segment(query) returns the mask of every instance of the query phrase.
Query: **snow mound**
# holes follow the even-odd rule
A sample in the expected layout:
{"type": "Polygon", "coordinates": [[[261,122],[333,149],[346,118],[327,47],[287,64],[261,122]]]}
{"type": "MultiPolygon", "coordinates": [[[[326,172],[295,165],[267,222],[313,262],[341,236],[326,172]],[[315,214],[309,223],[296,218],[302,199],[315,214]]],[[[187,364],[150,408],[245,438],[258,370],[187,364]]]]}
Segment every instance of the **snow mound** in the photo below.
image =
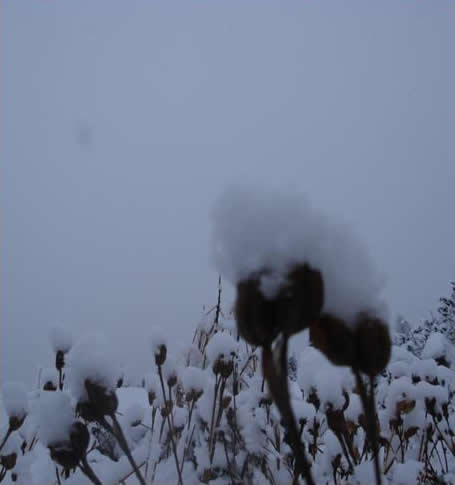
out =
{"type": "Polygon", "coordinates": [[[50,330],[50,341],[54,352],[63,351],[61,352],[65,353],[69,352],[73,344],[73,338],[72,334],[70,330],[61,326],[53,326],[50,330]]]}
{"type": "Polygon", "coordinates": [[[21,420],[28,412],[28,402],[27,393],[25,387],[22,383],[16,382],[9,382],[4,385],[2,390],[3,406],[6,413],[9,417],[16,417],[21,420]]]}
{"type": "Polygon", "coordinates": [[[230,187],[219,199],[213,211],[213,258],[218,271],[235,286],[241,280],[266,268],[272,273],[262,285],[265,296],[271,296],[279,290],[287,272],[292,265],[305,262],[321,271],[324,281],[325,300],[324,311],[331,312],[345,319],[349,324],[359,311],[369,311],[385,317],[385,307],[381,295],[384,285],[384,278],[375,268],[364,245],[360,242],[349,227],[331,220],[311,206],[306,197],[297,192],[279,192],[240,187],[230,187]]]}
{"type": "Polygon", "coordinates": [[[45,446],[49,446],[57,443],[61,443],[69,440],[69,435],[71,427],[74,421],[74,412],[71,403],[70,396],[64,392],[43,392],[40,397],[39,410],[39,421],[38,434],[40,442],[45,446]]]}
{"type": "Polygon", "coordinates": [[[118,377],[120,374],[120,369],[109,357],[101,342],[94,338],[76,345],[69,354],[67,376],[67,383],[73,395],[77,401],[84,401],[88,399],[85,386],[85,381],[87,380],[100,385],[111,391],[115,390],[118,377]]]}
{"type": "Polygon", "coordinates": [[[207,346],[206,350],[206,354],[209,360],[213,363],[217,360],[220,359],[224,361],[230,361],[233,355],[237,353],[238,349],[238,342],[229,334],[225,332],[217,332],[210,340],[207,346]]]}

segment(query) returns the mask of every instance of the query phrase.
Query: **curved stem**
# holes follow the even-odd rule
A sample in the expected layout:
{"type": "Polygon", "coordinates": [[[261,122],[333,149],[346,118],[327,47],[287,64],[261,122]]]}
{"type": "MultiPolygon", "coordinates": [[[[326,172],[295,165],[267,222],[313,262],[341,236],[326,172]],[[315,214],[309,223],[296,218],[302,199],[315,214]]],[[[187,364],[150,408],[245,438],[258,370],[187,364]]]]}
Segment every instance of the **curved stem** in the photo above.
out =
{"type": "Polygon", "coordinates": [[[96,475],[91,467],[88,462],[86,456],[84,456],[81,461],[79,465],[79,467],[84,474],[91,480],[94,485],[102,485],[102,483],[96,475]]]}
{"type": "Polygon", "coordinates": [[[125,454],[139,481],[141,485],[147,485],[141,473],[136,464],[132,455],[125,437],[119,423],[118,422],[114,413],[109,417],[112,419],[113,425],[112,427],[104,418],[100,423],[103,427],[109,431],[117,440],[120,446],[125,454]]]}
{"type": "Polygon", "coordinates": [[[296,476],[301,473],[304,477],[308,485],[315,485],[311,472],[311,467],[306,457],[305,451],[300,439],[295,419],[290,402],[290,397],[287,378],[287,346],[288,338],[284,335],[281,340],[277,345],[275,352],[278,352],[276,358],[270,346],[263,347],[263,357],[262,355],[263,374],[268,383],[273,398],[281,414],[288,432],[290,442],[294,455],[296,463],[296,476]]]}
{"type": "Polygon", "coordinates": [[[5,437],[2,442],[0,446],[0,451],[2,450],[8,439],[12,432],[12,431],[11,427],[9,427],[5,436],[5,437]]]}

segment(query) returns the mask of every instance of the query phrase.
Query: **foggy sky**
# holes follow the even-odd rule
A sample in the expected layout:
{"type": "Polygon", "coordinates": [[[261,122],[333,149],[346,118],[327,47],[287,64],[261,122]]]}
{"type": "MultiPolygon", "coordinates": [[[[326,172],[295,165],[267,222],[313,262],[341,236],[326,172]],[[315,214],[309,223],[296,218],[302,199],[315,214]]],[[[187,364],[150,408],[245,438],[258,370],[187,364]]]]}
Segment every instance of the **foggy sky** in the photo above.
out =
{"type": "MultiPolygon", "coordinates": [[[[388,279],[385,295],[393,314],[402,313],[415,324],[436,309],[439,297],[447,294],[455,270],[454,179],[454,2],[388,1],[313,2],[225,1],[172,2],[126,1],[1,1],[1,379],[20,379],[32,384],[38,365],[53,365],[47,329],[58,321],[78,334],[92,329],[109,336],[120,360],[153,365],[146,341],[151,326],[161,327],[174,346],[189,342],[204,305],[212,305],[216,297],[216,273],[210,261],[210,210],[226,184],[240,181],[281,188],[292,187],[306,192],[314,205],[352,225],[388,279]]],[[[226,283],[226,309],[232,295],[226,283]]]]}

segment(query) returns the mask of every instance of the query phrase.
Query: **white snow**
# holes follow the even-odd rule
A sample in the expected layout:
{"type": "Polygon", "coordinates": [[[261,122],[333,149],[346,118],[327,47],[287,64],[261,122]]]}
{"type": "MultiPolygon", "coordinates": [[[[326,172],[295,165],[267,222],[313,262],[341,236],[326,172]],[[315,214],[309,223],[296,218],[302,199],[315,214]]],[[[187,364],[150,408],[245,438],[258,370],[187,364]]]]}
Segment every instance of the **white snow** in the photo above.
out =
{"type": "Polygon", "coordinates": [[[78,344],[72,349],[68,356],[67,384],[76,400],[81,401],[87,400],[87,395],[85,387],[85,382],[87,379],[102,386],[111,391],[115,390],[118,377],[120,374],[120,369],[116,362],[112,359],[106,351],[104,343],[97,338],[93,337],[78,344]]]}
{"type": "Polygon", "coordinates": [[[40,377],[40,387],[42,388],[47,382],[51,382],[54,386],[54,387],[58,387],[58,373],[55,367],[46,367],[48,368],[43,368],[40,377]]]}
{"type": "Polygon", "coordinates": [[[150,345],[154,354],[156,354],[159,350],[159,349],[162,345],[167,346],[167,342],[161,330],[157,327],[153,327],[150,332],[150,345]]]}
{"type": "Polygon", "coordinates": [[[28,402],[27,393],[25,387],[22,383],[16,382],[7,382],[2,389],[2,394],[3,406],[6,413],[9,417],[16,417],[21,419],[27,414],[28,410],[28,402]]]}
{"type": "Polygon", "coordinates": [[[53,326],[50,330],[50,341],[54,352],[61,351],[65,353],[69,352],[73,344],[73,337],[71,332],[69,329],[62,326],[53,326]]]}
{"type": "Polygon", "coordinates": [[[423,471],[424,463],[413,460],[409,460],[405,463],[398,463],[394,465],[393,470],[393,485],[415,485],[420,481],[418,480],[419,474],[423,471]]]}
{"type": "Polygon", "coordinates": [[[454,358],[455,350],[453,346],[443,334],[438,332],[433,332],[428,338],[422,351],[422,358],[427,359],[435,359],[439,358],[444,357],[449,365],[451,366],[455,360],[454,358]]]}
{"type": "Polygon", "coordinates": [[[194,367],[186,367],[182,372],[181,377],[181,381],[185,392],[195,391],[198,392],[203,390],[207,377],[206,373],[202,370],[198,368],[194,367]]]}
{"type": "Polygon", "coordinates": [[[215,363],[216,360],[220,359],[224,361],[230,361],[232,358],[232,354],[236,354],[238,350],[239,345],[237,341],[230,334],[226,332],[217,332],[210,340],[207,346],[206,350],[206,354],[211,363],[215,363]]]}
{"type": "Polygon", "coordinates": [[[267,268],[272,274],[262,284],[263,291],[269,297],[277,292],[290,267],[294,264],[307,262],[323,274],[325,299],[324,310],[335,314],[351,323],[358,311],[370,311],[385,316],[385,307],[381,295],[384,285],[384,279],[374,266],[365,247],[349,227],[330,219],[312,206],[304,195],[293,191],[282,192],[246,187],[230,187],[219,199],[213,212],[213,258],[219,272],[234,285],[251,274],[267,268]]]}
{"type": "Polygon", "coordinates": [[[45,446],[68,441],[70,429],[75,419],[70,397],[66,392],[54,392],[42,392],[39,405],[39,421],[38,434],[40,442],[45,446]]]}

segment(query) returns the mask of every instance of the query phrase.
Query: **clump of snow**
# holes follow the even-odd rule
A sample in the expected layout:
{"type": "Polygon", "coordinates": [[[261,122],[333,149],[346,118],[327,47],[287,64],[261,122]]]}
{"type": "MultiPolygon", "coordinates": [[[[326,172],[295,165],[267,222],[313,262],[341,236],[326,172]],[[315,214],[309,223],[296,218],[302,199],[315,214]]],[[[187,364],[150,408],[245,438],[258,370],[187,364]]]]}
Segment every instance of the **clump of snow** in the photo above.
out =
{"type": "Polygon", "coordinates": [[[65,353],[69,352],[73,344],[73,338],[72,334],[70,330],[61,326],[53,326],[50,330],[50,341],[54,352],[63,351],[61,352],[65,353]]]}
{"type": "Polygon", "coordinates": [[[181,381],[185,392],[189,392],[193,391],[198,392],[203,391],[205,383],[207,379],[206,373],[202,370],[198,368],[194,367],[186,367],[182,372],[181,377],[181,381]]]}
{"type": "Polygon", "coordinates": [[[354,485],[364,485],[368,483],[375,483],[374,472],[373,467],[371,462],[367,461],[358,465],[354,469],[354,477],[353,475],[354,485]]]}
{"type": "Polygon", "coordinates": [[[120,371],[116,364],[105,351],[103,343],[94,337],[92,340],[87,340],[76,345],[69,354],[68,359],[67,382],[75,399],[79,401],[84,401],[88,398],[85,386],[85,381],[88,380],[102,386],[111,391],[115,390],[117,381],[120,371]]]}
{"type": "Polygon", "coordinates": [[[49,446],[57,443],[61,443],[69,440],[69,435],[71,427],[74,421],[74,412],[71,403],[70,396],[64,392],[45,392],[40,396],[39,415],[39,421],[38,434],[40,442],[45,446],[49,446]]]}
{"type": "Polygon", "coordinates": [[[152,392],[156,394],[154,395],[158,395],[161,391],[161,385],[160,380],[158,375],[154,373],[150,373],[145,376],[145,388],[148,392],[152,392]]]}
{"type": "Polygon", "coordinates": [[[124,414],[124,420],[130,425],[142,422],[144,418],[145,410],[143,406],[138,403],[134,403],[128,407],[124,414]]]}
{"type": "Polygon", "coordinates": [[[16,417],[20,419],[24,418],[28,412],[28,402],[27,393],[25,387],[22,383],[16,382],[8,382],[3,386],[2,390],[3,406],[7,415],[10,417],[16,417]]]}
{"type": "Polygon", "coordinates": [[[50,368],[43,368],[40,377],[40,381],[41,387],[47,383],[50,382],[56,389],[58,385],[58,374],[57,369],[53,368],[48,367],[50,368]]]}
{"type": "Polygon", "coordinates": [[[449,341],[442,333],[438,332],[433,332],[428,338],[422,351],[422,358],[427,359],[444,359],[450,367],[452,365],[455,359],[454,358],[455,351],[452,344],[449,341]]]}
{"type": "Polygon", "coordinates": [[[167,346],[167,342],[162,332],[157,327],[153,327],[150,333],[150,345],[154,354],[158,353],[161,346],[167,346]]]}
{"type": "Polygon", "coordinates": [[[163,375],[163,377],[166,383],[169,379],[175,378],[178,378],[178,370],[176,361],[172,356],[168,356],[164,364],[162,369],[163,375]]]}
{"type": "Polygon", "coordinates": [[[398,463],[394,465],[393,472],[393,485],[416,485],[419,481],[419,476],[423,470],[424,466],[424,463],[410,459],[405,463],[398,463]]]}
{"type": "Polygon", "coordinates": [[[226,332],[217,332],[210,340],[207,346],[206,351],[206,355],[212,364],[219,359],[226,361],[230,361],[233,355],[237,353],[238,349],[238,343],[231,335],[226,332]]]}
{"type": "Polygon", "coordinates": [[[324,311],[331,312],[343,318],[349,323],[353,321],[356,314],[361,311],[370,311],[384,317],[385,308],[381,295],[384,285],[384,279],[374,266],[365,247],[349,227],[330,219],[311,205],[305,196],[297,192],[279,192],[254,188],[230,187],[219,199],[213,212],[213,257],[218,271],[234,285],[252,274],[267,268],[268,273],[261,283],[265,296],[271,297],[279,290],[290,267],[297,263],[307,263],[321,271],[323,277],[325,298],[324,311]]]}

